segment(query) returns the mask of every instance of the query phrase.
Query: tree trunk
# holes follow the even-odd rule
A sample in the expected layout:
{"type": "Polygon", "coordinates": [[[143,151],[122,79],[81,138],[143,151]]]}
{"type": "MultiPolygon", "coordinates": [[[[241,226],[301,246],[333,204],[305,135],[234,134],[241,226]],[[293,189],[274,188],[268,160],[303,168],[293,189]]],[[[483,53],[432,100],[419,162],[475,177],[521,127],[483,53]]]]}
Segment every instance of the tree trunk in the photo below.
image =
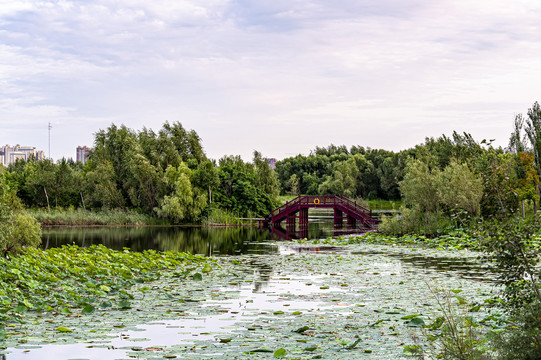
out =
{"type": "Polygon", "coordinates": [[[45,195],[46,197],[48,210],[50,211],[50,208],[49,199],[45,186],[44,188],[45,195]]]}
{"type": "Polygon", "coordinates": [[[85,203],[84,200],[82,192],[80,192],[80,194],[81,198],[84,211],[86,211],[85,203]]]}
{"type": "Polygon", "coordinates": [[[525,200],[521,200],[522,216],[525,217],[525,200]]]}

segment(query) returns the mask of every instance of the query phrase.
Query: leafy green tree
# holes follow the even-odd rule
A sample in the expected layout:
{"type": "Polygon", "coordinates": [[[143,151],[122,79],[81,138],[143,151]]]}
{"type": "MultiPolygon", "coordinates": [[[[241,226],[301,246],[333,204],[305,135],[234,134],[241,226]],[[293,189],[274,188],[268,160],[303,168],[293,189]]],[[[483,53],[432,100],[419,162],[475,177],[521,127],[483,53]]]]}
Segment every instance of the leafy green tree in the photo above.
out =
{"type": "Polygon", "coordinates": [[[262,157],[261,153],[257,151],[254,151],[253,158],[253,163],[255,167],[255,172],[257,180],[257,184],[262,190],[268,194],[272,202],[276,204],[278,196],[280,193],[279,182],[275,171],[271,168],[266,159],[262,157]]]}
{"type": "Polygon", "coordinates": [[[480,204],[483,194],[483,186],[482,181],[477,175],[472,172],[466,164],[458,164],[456,161],[452,161],[443,171],[439,172],[437,176],[434,180],[439,202],[448,209],[455,211],[460,209],[465,210],[472,214],[477,215],[480,211],[480,204]]]}
{"type": "Polygon", "coordinates": [[[218,173],[220,184],[215,193],[215,202],[222,208],[236,214],[241,217],[254,216],[267,216],[273,208],[273,202],[268,192],[259,184],[254,164],[246,163],[238,156],[228,156],[220,159],[219,162],[218,173]]]}
{"type": "Polygon", "coordinates": [[[537,167],[539,173],[541,174],[541,108],[538,102],[535,102],[532,107],[528,111],[528,117],[526,120],[525,132],[530,143],[535,157],[535,163],[537,167]]]}
{"type": "Polygon", "coordinates": [[[476,171],[481,177],[483,181],[484,193],[481,202],[481,214],[485,217],[489,217],[493,216],[503,218],[510,216],[510,214],[515,214],[518,207],[519,198],[517,193],[518,183],[516,171],[516,163],[512,154],[504,153],[500,150],[490,149],[477,158],[476,163],[476,171]]]}
{"type": "Polygon", "coordinates": [[[166,183],[174,189],[171,195],[166,195],[160,203],[160,207],[155,209],[156,213],[161,217],[170,219],[176,223],[199,220],[199,216],[207,205],[206,195],[200,188],[192,186],[191,178],[192,172],[185,163],[181,163],[178,168],[171,166],[166,169],[166,183]]]}
{"type": "Polygon", "coordinates": [[[114,169],[112,163],[106,160],[96,161],[96,163],[93,159],[86,174],[87,184],[86,188],[88,192],[87,197],[92,203],[95,206],[112,209],[125,209],[125,201],[120,190],[118,188],[114,169]]]}
{"type": "Polygon", "coordinates": [[[406,206],[417,209],[420,213],[435,213],[439,211],[439,206],[440,200],[437,188],[434,180],[439,174],[439,169],[430,169],[427,164],[419,160],[411,159],[407,164],[405,177],[400,183],[400,189],[403,201],[406,206]]]}
{"type": "Polygon", "coordinates": [[[341,195],[354,198],[357,193],[357,180],[359,176],[359,172],[354,158],[350,158],[348,161],[335,162],[333,165],[332,175],[328,175],[323,183],[319,187],[319,193],[322,195],[341,195]]]}
{"type": "Polygon", "coordinates": [[[193,181],[194,185],[199,187],[202,189],[208,189],[208,196],[209,204],[213,203],[212,202],[212,194],[214,190],[219,184],[220,182],[217,169],[213,163],[209,160],[205,160],[194,170],[193,177],[193,181]]]}
{"type": "Polygon", "coordinates": [[[296,196],[300,195],[299,182],[299,178],[298,180],[297,174],[292,174],[294,175],[291,175],[289,180],[288,183],[291,195],[296,195],[296,196]]]}

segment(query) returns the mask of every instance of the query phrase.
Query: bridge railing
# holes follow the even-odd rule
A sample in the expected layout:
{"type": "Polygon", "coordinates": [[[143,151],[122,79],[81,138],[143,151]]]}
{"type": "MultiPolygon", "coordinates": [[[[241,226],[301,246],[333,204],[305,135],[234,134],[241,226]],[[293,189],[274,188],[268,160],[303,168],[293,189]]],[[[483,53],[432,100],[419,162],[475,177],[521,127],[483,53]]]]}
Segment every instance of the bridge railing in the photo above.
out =
{"type": "Polygon", "coordinates": [[[351,211],[363,214],[371,218],[372,214],[371,210],[352,200],[344,196],[324,195],[319,196],[317,195],[301,195],[287,202],[283,205],[271,212],[271,217],[273,218],[285,212],[289,212],[294,209],[304,206],[316,207],[333,207],[337,205],[342,206],[351,211]]]}
{"type": "Polygon", "coordinates": [[[371,209],[368,208],[363,206],[355,201],[353,201],[350,199],[344,196],[337,196],[337,200],[338,199],[341,201],[342,205],[351,210],[356,210],[357,212],[365,214],[371,218],[372,218],[372,213],[371,209]]]}
{"type": "Polygon", "coordinates": [[[298,205],[299,199],[302,197],[300,196],[297,197],[287,202],[283,205],[279,207],[276,209],[272,210],[271,215],[271,217],[273,217],[287,210],[293,206],[294,206],[298,205]]]}

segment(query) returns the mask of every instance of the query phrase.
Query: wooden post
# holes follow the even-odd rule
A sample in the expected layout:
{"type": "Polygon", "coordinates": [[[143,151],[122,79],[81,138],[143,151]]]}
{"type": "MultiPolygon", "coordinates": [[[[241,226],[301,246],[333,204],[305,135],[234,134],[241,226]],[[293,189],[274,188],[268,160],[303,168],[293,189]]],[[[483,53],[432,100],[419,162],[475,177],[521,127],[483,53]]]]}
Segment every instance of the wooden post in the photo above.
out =
{"type": "Polygon", "coordinates": [[[343,226],[343,212],[335,208],[334,211],[334,228],[337,229],[341,229],[343,226]]]}

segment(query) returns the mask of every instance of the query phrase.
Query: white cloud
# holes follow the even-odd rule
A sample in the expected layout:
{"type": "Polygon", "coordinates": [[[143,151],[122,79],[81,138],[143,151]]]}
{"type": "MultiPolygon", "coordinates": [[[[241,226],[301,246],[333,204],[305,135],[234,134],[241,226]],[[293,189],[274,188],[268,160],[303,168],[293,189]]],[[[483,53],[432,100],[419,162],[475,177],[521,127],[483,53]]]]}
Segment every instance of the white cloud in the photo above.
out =
{"type": "Polygon", "coordinates": [[[536,100],[541,73],[538,67],[541,45],[537,15],[540,7],[536,1],[455,1],[343,0],[332,2],[316,0],[247,0],[69,1],[0,1],[0,116],[38,125],[51,120],[75,133],[91,134],[112,121],[136,128],[144,126],[159,128],[165,120],[178,121],[198,132],[211,156],[217,157],[225,153],[240,153],[249,158],[254,147],[279,157],[334,142],[396,149],[412,146],[426,136],[434,136],[455,129],[498,139],[505,145],[514,113],[523,112],[536,100]]]}

